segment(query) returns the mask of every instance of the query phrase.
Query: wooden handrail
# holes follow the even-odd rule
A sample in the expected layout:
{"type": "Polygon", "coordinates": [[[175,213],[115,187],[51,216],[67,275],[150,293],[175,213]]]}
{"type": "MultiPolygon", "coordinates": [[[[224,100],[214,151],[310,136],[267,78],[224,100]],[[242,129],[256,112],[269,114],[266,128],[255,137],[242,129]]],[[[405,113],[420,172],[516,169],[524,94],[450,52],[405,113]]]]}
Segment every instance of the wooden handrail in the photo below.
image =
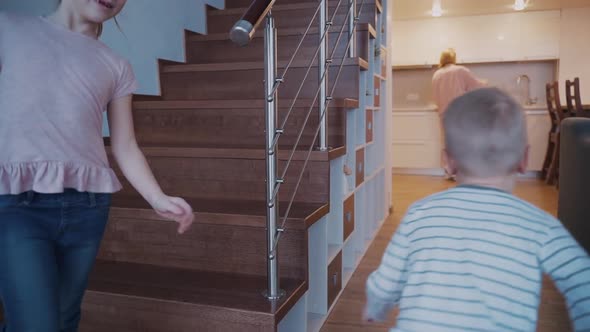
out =
{"type": "Polygon", "coordinates": [[[244,46],[248,44],[258,27],[272,8],[276,0],[254,0],[249,7],[240,20],[237,21],[230,31],[230,39],[239,46],[244,46]]]}

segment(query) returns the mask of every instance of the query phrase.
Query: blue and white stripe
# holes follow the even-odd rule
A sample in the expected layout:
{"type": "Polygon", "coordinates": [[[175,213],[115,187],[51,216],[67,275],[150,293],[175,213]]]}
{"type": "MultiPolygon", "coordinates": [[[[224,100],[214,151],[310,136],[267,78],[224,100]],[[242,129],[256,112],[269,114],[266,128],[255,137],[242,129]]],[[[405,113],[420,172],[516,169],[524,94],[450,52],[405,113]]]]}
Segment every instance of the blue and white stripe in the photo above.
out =
{"type": "Polygon", "coordinates": [[[483,187],[460,186],[419,201],[410,208],[385,252],[381,265],[369,278],[367,283],[368,313],[372,318],[383,319],[387,311],[397,304],[401,307],[397,325],[392,331],[535,331],[543,272],[551,277],[566,299],[575,331],[590,331],[590,258],[557,219],[534,206],[508,193],[483,187]]]}

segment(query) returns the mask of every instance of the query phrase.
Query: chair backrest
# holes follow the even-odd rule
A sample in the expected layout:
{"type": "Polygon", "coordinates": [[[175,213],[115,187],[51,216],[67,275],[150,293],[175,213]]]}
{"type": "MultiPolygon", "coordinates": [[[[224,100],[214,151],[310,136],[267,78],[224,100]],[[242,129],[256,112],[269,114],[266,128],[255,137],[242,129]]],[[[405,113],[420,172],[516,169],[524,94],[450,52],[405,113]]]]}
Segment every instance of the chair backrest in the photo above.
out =
{"type": "Polygon", "coordinates": [[[552,130],[555,131],[559,130],[560,123],[565,117],[560,101],[559,92],[559,85],[557,81],[546,84],[546,94],[547,106],[549,114],[551,119],[552,125],[552,130]]]}
{"type": "Polygon", "coordinates": [[[583,109],[580,92],[580,85],[578,76],[572,81],[566,79],[566,99],[568,111],[572,116],[579,116],[583,109]]]}

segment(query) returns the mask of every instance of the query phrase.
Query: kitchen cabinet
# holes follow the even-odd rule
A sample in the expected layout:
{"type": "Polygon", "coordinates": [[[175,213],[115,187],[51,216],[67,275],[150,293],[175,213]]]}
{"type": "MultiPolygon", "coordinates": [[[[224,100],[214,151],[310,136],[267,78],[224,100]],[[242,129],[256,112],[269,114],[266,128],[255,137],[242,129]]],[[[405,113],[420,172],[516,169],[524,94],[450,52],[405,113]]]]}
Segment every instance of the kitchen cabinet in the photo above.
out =
{"type": "Polygon", "coordinates": [[[437,65],[441,51],[451,46],[457,51],[458,63],[471,63],[555,59],[559,57],[560,28],[560,10],[550,11],[524,12],[489,15],[394,21],[393,28],[394,39],[392,57],[394,66],[437,65]]]}
{"type": "MultiPolygon", "coordinates": [[[[393,164],[394,168],[410,170],[441,170],[441,150],[443,146],[443,141],[438,114],[435,109],[419,108],[414,109],[406,108],[401,111],[395,109],[392,113],[393,119],[392,144],[393,164]]],[[[547,145],[547,136],[551,126],[550,119],[546,110],[541,107],[528,107],[525,111],[526,115],[528,140],[530,145],[528,171],[541,171],[547,145]]]]}
{"type": "Polygon", "coordinates": [[[434,110],[429,111],[417,111],[393,112],[392,142],[393,168],[422,169],[431,169],[440,168],[440,154],[442,141],[438,113],[434,110]]]}

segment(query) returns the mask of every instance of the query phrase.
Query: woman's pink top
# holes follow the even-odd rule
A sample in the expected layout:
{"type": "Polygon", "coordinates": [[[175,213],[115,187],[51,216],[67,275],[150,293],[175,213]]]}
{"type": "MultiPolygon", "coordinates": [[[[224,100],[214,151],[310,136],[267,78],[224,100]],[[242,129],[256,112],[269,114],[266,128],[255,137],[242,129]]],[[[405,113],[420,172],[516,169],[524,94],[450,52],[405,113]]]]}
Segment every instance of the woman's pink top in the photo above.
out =
{"type": "Polygon", "coordinates": [[[67,188],[90,192],[111,193],[120,189],[121,185],[108,163],[102,136],[103,113],[112,100],[134,93],[137,86],[130,64],[99,41],[39,17],[19,16],[0,12],[0,194],[16,194],[31,190],[42,193],[58,193],[67,188]]]}
{"type": "Polygon", "coordinates": [[[470,91],[484,86],[486,84],[479,80],[465,67],[458,65],[451,64],[437,70],[433,76],[432,80],[433,98],[438,107],[439,114],[444,114],[449,104],[456,98],[470,91]]]}

